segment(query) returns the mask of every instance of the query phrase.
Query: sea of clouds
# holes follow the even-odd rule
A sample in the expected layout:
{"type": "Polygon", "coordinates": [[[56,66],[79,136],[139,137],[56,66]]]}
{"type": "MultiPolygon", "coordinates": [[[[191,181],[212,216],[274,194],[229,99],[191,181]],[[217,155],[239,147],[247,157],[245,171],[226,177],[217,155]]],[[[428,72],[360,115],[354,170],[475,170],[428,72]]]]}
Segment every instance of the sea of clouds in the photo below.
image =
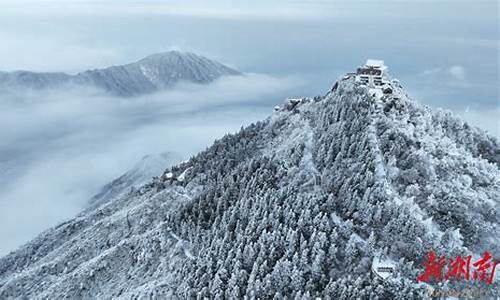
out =
{"type": "Polygon", "coordinates": [[[292,78],[279,78],[255,74],[248,75],[226,77],[207,85],[183,83],[168,91],[135,98],[125,98],[113,97],[92,89],[77,88],[45,91],[12,91],[0,95],[0,231],[0,255],[4,255],[35,236],[41,231],[75,215],[84,208],[88,201],[105,184],[125,172],[147,154],[155,154],[167,151],[176,153],[185,158],[209,146],[214,140],[229,132],[235,132],[243,126],[271,115],[275,101],[281,102],[289,92],[300,86],[300,80],[292,78]]]}

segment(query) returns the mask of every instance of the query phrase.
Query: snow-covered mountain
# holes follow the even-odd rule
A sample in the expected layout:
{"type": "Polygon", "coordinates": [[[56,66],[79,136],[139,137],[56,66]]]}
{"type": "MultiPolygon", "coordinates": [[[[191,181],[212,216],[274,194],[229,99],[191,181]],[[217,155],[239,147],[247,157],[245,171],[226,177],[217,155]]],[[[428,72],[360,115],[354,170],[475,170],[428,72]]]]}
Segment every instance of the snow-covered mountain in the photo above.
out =
{"type": "MultiPolygon", "coordinates": [[[[345,76],[327,95],[310,99],[290,99],[267,119],[248,126],[236,134],[227,135],[188,161],[167,169],[163,175],[134,191],[106,202],[42,234],[16,251],[0,259],[0,298],[113,298],[162,299],[221,298],[280,299],[421,299],[426,295],[425,287],[416,283],[416,276],[422,272],[422,262],[430,249],[449,256],[461,253],[479,255],[486,250],[499,255],[500,147],[495,139],[446,112],[433,110],[412,100],[397,81],[390,81],[383,90],[367,88],[351,76],[345,76]],[[372,269],[381,265],[395,267],[395,275],[391,278],[375,275],[372,269]]],[[[498,286],[489,286],[487,291],[498,292],[498,286]]]]}
{"type": "Polygon", "coordinates": [[[90,70],[73,75],[62,73],[40,73],[24,71],[8,72],[0,72],[0,91],[21,88],[39,89],[63,87],[67,85],[79,85],[95,87],[119,96],[133,96],[145,94],[168,88],[181,81],[197,83],[208,83],[220,77],[230,75],[238,75],[239,72],[213,60],[188,52],[170,51],[149,56],[136,62],[120,66],[114,66],[103,69],[90,70]]]}
{"type": "Polygon", "coordinates": [[[72,76],[64,73],[42,73],[26,71],[16,71],[12,72],[0,72],[0,91],[4,89],[6,90],[14,88],[27,88],[36,89],[51,88],[60,86],[67,83],[71,80],[72,76]]]}
{"type": "Polygon", "coordinates": [[[138,188],[154,178],[153,177],[162,175],[165,169],[182,161],[181,155],[171,152],[163,152],[165,153],[147,155],[142,158],[134,167],[119,177],[104,186],[99,193],[93,196],[88,205],[92,208],[98,205],[102,205],[106,202],[130,192],[138,188]]]}

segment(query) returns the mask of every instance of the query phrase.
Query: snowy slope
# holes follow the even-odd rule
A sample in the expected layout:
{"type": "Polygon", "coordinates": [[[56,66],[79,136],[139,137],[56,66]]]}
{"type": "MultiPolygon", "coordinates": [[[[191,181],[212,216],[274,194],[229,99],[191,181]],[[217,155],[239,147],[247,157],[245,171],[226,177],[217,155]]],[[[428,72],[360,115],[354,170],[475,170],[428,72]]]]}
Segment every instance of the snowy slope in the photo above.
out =
{"type": "Polygon", "coordinates": [[[39,89],[63,87],[69,85],[79,85],[95,87],[118,96],[135,96],[150,93],[171,87],[178,82],[183,81],[198,83],[208,83],[223,76],[240,74],[238,72],[220,63],[192,53],[175,51],[170,51],[149,56],[136,62],[120,66],[114,66],[103,69],[90,70],[73,75],[61,73],[39,73],[23,71],[18,71],[10,73],[0,72],[0,91],[21,88],[39,89]]]}
{"type": "Polygon", "coordinates": [[[138,188],[146,183],[156,176],[160,176],[166,168],[178,163],[183,159],[178,154],[170,152],[164,152],[166,153],[148,155],[144,156],[135,166],[125,173],[111,182],[105,185],[98,194],[97,194],[90,200],[89,204],[92,208],[105,202],[121,196],[138,188]]]}
{"type": "Polygon", "coordinates": [[[9,73],[5,72],[0,72],[0,90],[4,89],[13,88],[20,88],[20,87],[36,89],[45,88],[56,87],[63,83],[67,82],[71,79],[70,75],[63,73],[41,73],[25,71],[17,71],[9,73]]]}
{"type": "Polygon", "coordinates": [[[201,297],[279,299],[283,297],[299,299],[318,297],[336,299],[421,299],[425,292],[416,282],[422,261],[430,247],[449,256],[459,253],[498,252],[500,176],[498,154],[500,150],[496,140],[446,112],[432,110],[413,101],[398,83],[393,83],[394,92],[379,98],[347,76],[327,96],[289,101],[266,120],[252,125],[233,135],[227,135],[188,161],[167,169],[163,175],[137,190],[84,212],[76,218],[43,233],[34,240],[0,260],[0,298],[126,298],[181,299],[201,297]],[[373,261],[394,263],[394,280],[382,281],[372,270],[373,261]]]}

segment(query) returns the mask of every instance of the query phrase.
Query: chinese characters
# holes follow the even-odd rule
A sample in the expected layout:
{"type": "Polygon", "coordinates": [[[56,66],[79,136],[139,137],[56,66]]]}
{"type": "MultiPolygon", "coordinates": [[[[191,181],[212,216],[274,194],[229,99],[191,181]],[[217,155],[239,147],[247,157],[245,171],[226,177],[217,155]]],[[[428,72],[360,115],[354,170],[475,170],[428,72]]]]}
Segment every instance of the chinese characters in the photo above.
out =
{"type": "Polygon", "coordinates": [[[494,260],[491,254],[486,251],[481,258],[471,263],[472,256],[470,255],[464,257],[458,256],[454,259],[447,259],[443,256],[438,257],[434,251],[431,251],[428,255],[426,260],[423,264],[425,268],[423,273],[417,277],[417,282],[428,282],[432,280],[439,282],[443,280],[447,280],[454,278],[457,280],[476,280],[484,282],[488,284],[493,284],[495,272],[498,262],[494,260]],[[447,270],[444,269],[447,264],[447,270]]]}

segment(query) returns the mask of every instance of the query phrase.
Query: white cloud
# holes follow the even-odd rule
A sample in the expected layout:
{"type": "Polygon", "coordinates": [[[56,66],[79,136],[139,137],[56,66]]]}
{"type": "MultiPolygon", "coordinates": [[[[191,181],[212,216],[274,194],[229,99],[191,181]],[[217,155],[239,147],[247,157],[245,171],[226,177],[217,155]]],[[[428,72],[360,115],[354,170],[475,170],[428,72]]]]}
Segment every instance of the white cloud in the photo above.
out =
{"type": "Polygon", "coordinates": [[[462,81],[466,79],[466,70],[463,66],[455,65],[448,68],[447,71],[454,79],[462,81]]]}
{"type": "Polygon", "coordinates": [[[300,85],[296,78],[278,78],[255,74],[245,76],[224,78],[209,85],[183,84],[174,90],[138,98],[128,99],[102,96],[91,90],[57,91],[41,93],[19,93],[16,98],[0,96],[0,134],[0,241],[0,255],[28,240],[44,229],[54,225],[80,211],[85,202],[104,184],[121,174],[134,165],[143,155],[171,151],[187,156],[203,149],[213,141],[228,132],[234,132],[244,125],[263,118],[272,112],[273,101],[280,101],[289,91],[300,85]]]}
{"type": "Polygon", "coordinates": [[[439,67],[435,67],[437,68],[433,68],[422,71],[421,74],[422,75],[428,77],[426,76],[430,76],[441,73],[443,70],[443,68],[439,67]]]}
{"type": "Polygon", "coordinates": [[[465,67],[460,65],[454,65],[446,67],[437,67],[428,69],[420,72],[419,77],[427,83],[438,83],[446,85],[450,88],[481,88],[481,84],[469,82],[467,79],[467,71],[465,67]]]}
{"type": "Polygon", "coordinates": [[[421,76],[428,77],[439,77],[442,79],[448,80],[451,79],[455,80],[462,81],[466,80],[466,72],[467,74],[465,67],[464,67],[460,65],[452,65],[454,66],[444,67],[437,67],[425,70],[421,72],[421,76]]]}

